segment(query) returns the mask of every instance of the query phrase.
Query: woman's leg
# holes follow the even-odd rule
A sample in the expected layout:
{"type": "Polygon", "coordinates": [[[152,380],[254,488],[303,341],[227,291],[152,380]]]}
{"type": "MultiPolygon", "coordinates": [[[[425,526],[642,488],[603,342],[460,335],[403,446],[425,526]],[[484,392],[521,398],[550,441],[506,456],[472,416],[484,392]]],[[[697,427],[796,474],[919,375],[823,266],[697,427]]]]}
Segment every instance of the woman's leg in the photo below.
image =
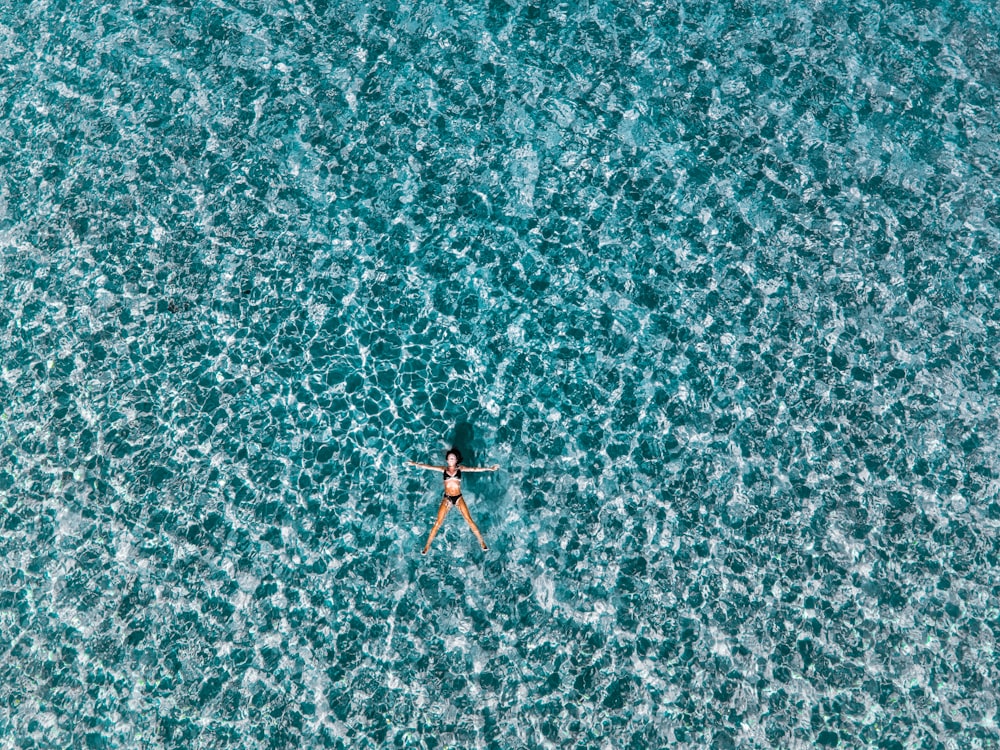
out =
{"type": "Polygon", "coordinates": [[[463,496],[457,502],[458,507],[469,526],[479,541],[482,549],[487,550],[487,546],[478,528],[473,520],[463,496]]]}
{"type": "Polygon", "coordinates": [[[436,521],[432,528],[428,539],[425,546],[422,551],[422,554],[427,554],[432,542],[451,507],[451,503],[446,498],[443,499],[439,508],[436,521]]]}

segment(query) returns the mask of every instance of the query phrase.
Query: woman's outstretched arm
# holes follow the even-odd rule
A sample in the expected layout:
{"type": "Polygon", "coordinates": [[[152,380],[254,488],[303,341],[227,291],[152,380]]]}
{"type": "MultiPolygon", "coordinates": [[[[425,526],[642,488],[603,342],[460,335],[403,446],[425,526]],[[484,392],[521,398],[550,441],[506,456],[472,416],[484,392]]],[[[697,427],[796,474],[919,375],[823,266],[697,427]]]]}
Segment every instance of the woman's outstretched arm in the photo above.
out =
{"type": "Polygon", "coordinates": [[[460,467],[463,472],[490,472],[498,470],[500,468],[499,465],[495,465],[488,467],[480,467],[480,468],[460,466],[460,467]]]}
{"type": "Polygon", "coordinates": [[[414,467],[423,469],[432,470],[443,470],[447,467],[441,466],[437,466],[410,461],[406,461],[404,465],[414,466],[414,467]]]}

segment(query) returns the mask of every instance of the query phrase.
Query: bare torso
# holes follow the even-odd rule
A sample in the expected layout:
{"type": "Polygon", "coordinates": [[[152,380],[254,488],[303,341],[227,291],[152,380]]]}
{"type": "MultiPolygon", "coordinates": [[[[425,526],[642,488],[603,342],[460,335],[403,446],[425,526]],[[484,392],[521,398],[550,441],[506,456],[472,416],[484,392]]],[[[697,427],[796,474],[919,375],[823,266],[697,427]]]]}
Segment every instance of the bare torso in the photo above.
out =
{"type": "Polygon", "coordinates": [[[445,494],[451,496],[461,495],[461,486],[460,473],[456,472],[456,476],[450,477],[448,475],[450,471],[446,469],[444,475],[444,486],[445,494]]]}

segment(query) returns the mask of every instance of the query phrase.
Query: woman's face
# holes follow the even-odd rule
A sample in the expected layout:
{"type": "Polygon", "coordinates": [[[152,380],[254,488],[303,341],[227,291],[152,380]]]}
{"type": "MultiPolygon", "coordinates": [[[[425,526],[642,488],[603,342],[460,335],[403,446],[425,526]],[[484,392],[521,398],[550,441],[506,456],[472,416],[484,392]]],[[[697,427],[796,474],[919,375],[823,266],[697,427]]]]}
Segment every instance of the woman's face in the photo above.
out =
{"type": "Polygon", "coordinates": [[[447,456],[447,463],[449,467],[454,468],[457,464],[457,458],[455,454],[449,453],[447,456]]]}

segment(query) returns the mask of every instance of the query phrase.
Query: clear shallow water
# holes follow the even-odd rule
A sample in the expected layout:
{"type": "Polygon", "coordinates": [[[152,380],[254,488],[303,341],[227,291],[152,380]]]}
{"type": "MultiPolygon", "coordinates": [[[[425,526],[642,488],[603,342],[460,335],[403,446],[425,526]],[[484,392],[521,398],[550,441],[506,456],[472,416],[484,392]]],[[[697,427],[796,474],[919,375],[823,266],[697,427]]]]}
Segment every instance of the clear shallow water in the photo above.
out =
{"type": "Polygon", "coordinates": [[[0,730],[8,747],[997,747],[998,481],[998,25],[988,5],[582,4],[511,5],[479,4],[89,4],[19,3],[1,10],[0,238],[2,386],[0,730]],[[440,477],[403,467],[406,458],[436,463],[456,440],[471,464],[502,464],[498,474],[466,477],[466,498],[492,549],[483,555],[459,516],[450,516],[426,559],[418,555],[440,501],[440,477]]]}

